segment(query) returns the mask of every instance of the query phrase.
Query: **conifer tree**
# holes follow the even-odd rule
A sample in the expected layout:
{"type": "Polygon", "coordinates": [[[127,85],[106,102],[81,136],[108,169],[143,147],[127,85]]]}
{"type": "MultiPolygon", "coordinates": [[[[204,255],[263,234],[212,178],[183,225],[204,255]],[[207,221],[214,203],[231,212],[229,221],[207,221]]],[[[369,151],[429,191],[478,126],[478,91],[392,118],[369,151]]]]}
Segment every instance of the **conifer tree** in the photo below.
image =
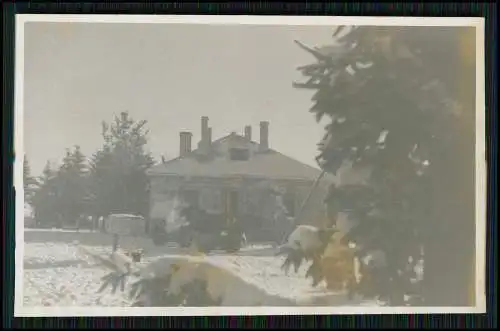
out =
{"type": "Polygon", "coordinates": [[[101,216],[105,216],[111,213],[129,213],[147,216],[149,207],[148,178],[145,171],[154,163],[151,155],[146,149],[148,131],[146,127],[147,121],[137,121],[130,117],[129,112],[122,112],[119,116],[115,116],[113,123],[103,122],[102,127],[102,135],[104,142],[102,148],[92,156],[90,173],[92,206],[95,214],[101,216]]]}
{"type": "Polygon", "coordinates": [[[25,203],[32,204],[32,199],[38,183],[37,182],[36,178],[31,175],[31,169],[26,155],[24,155],[23,164],[23,181],[24,191],[25,203]]]}
{"type": "Polygon", "coordinates": [[[35,218],[37,225],[42,226],[53,226],[55,225],[62,226],[61,221],[62,220],[57,210],[58,192],[56,182],[56,172],[51,166],[50,162],[47,162],[41,175],[38,180],[39,184],[36,189],[31,200],[35,218]]]}
{"type": "Polygon", "coordinates": [[[468,287],[473,282],[475,229],[474,214],[474,177],[475,51],[474,28],[446,27],[401,27],[368,26],[364,27],[339,27],[334,33],[335,42],[331,46],[312,48],[298,42],[299,46],[314,56],[317,62],[298,68],[308,80],[304,83],[295,83],[295,87],[316,90],[311,111],[319,121],[325,116],[330,118],[317,160],[324,170],[335,174],[342,165],[349,164],[353,167],[367,167],[372,171],[367,185],[333,187],[327,199],[330,211],[347,213],[357,224],[346,237],[361,247],[360,256],[376,250],[385,253],[387,263],[376,278],[378,293],[394,304],[403,304],[405,294],[420,294],[428,306],[471,305],[468,287]],[[419,258],[422,248],[425,255],[424,280],[420,289],[410,281],[415,277],[412,266],[419,258]]]}
{"type": "Polygon", "coordinates": [[[86,213],[87,181],[87,171],[86,158],[81,151],[80,146],[76,146],[71,150],[67,149],[65,156],[57,174],[56,181],[59,194],[58,205],[58,209],[67,225],[74,225],[82,215],[86,213]]]}

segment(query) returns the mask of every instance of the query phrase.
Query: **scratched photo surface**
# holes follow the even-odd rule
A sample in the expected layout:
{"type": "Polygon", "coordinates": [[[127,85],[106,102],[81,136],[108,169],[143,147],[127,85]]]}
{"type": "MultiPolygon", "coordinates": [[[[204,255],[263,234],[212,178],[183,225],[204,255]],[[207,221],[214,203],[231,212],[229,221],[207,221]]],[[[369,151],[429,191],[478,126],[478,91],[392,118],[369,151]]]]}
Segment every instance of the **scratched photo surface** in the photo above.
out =
{"type": "Polygon", "coordinates": [[[282,17],[282,24],[174,23],[66,21],[22,21],[16,61],[16,145],[18,208],[24,204],[24,216],[17,215],[17,253],[16,312],[30,311],[32,315],[93,311],[92,315],[130,306],[131,315],[155,308],[173,314],[189,308],[190,315],[229,311],[272,313],[333,313],[352,308],[358,313],[436,307],[435,311],[484,311],[484,214],[479,158],[484,156],[484,97],[478,65],[482,65],[482,24],[419,26],[359,24],[353,18],[345,24],[295,24],[282,17]]]}

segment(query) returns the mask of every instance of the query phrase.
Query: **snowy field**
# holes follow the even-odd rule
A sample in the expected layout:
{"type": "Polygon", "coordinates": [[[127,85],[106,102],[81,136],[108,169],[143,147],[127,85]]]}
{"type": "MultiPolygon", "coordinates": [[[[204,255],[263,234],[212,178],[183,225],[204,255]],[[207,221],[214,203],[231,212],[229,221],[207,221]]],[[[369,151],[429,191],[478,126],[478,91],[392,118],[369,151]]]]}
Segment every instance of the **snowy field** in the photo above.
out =
{"type": "MultiPolygon", "coordinates": [[[[100,278],[105,275],[108,271],[102,267],[94,265],[78,252],[77,248],[69,244],[53,243],[42,244],[38,243],[25,243],[24,252],[23,297],[25,306],[127,306],[127,300],[123,292],[113,295],[96,293],[101,283],[100,278]]],[[[88,247],[93,251],[106,254],[106,247],[88,247]]]]}
{"type": "MultiPolygon", "coordinates": [[[[24,266],[23,293],[25,306],[98,306],[109,307],[130,306],[126,291],[112,294],[108,290],[101,294],[97,292],[102,283],[100,278],[110,271],[97,265],[80,251],[75,243],[62,240],[47,242],[42,242],[38,240],[34,242],[26,242],[24,246],[24,266]]],[[[314,289],[311,285],[311,280],[304,277],[308,265],[303,265],[297,274],[291,270],[287,276],[280,268],[284,258],[274,256],[272,247],[255,245],[244,248],[236,255],[230,255],[215,252],[206,257],[211,261],[235,272],[247,281],[263,289],[270,294],[292,299],[299,299],[329,296],[329,302],[340,306],[366,304],[374,306],[374,302],[347,302],[344,294],[334,293],[329,293],[323,283],[314,289]]],[[[167,247],[145,250],[144,264],[161,256],[173,256],[179,253],[177,248],[167,247]]],[[[102,256],[110,254],[110,245],[85,245],[81,243],[83,247],[102,256]]]]}
{"type": "MultiPolygon", "coordinates": [[[[25,243],[24,272],[24,305],[29,306],[129,306],[129,302],[126,296],[127,292],[113,294],[105,292],[100,294],[96,293],[101,284],[100,278],[110,271],[94,264],[81,254],[77,247],[71,244],[55,243],[25,243]]],[[[321,293],[325,293],[326,289],[322,286],[311,288],[309,281],[304,278],[304,270],[300,270],[298,274],[292,272],[287,276],[280,268],[283,259],[267,256],[253,256],[248,254],[253,250],[259,251],[259,247],[252,247],[243,252],[243,256],[225,255],[212,255],[208,257],[218,264],[222,265],[235,271],[249,281],[263,288],[269,293],[291,298],[297,298],[321,293]]],[[[109,247],[86,246],[85,248],[104,256],[109,253],[109,247]]],[[[154,256],[146,256],[145,262],[154,258],[154,256]]]]}

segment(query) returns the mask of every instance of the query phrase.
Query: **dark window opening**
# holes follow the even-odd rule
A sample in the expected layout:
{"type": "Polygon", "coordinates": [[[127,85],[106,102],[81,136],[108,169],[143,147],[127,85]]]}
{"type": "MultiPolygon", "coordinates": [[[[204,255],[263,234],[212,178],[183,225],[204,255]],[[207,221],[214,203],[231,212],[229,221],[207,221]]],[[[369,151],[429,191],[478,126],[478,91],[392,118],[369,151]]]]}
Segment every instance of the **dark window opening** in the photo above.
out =
{"type": "Polygon", "coordinates": [[[234,217],[238,217],[239,213],[239,195],[237,191],[227,191],[226,194],[226,205],[225,209],[227,217],[231,218],[234,217]]]}
{"type": "Polygon", "coordinates": [[[199,198],[200,194],[198,191],[194,190],[184,190],[183,194],[183,198],[185,202],[186,202],[191,206],[195,207],[199,207],[199,198]]]}
{"type": "Polygon", "coordinates": [[[296,207],[295,194],[291,193],[286,193],[284,198],[283,201],[284,204],[289,216],[294,217],[296,213],[296,207]]]}
{"type": "Polygon", "coordinates": [[[236,161],[245,161],[249,159],[249,151],[248,149],[240,148],[233,148],[229,150],[230,155],[230,159],[236,161]]]}
{"type": "Polygon", "coordinates": [[[230,207],[229,206],[231,213],[236,214],[234,215],[238,214],[239,210],[239,195],[237,191],[231,191],[230,194],[230,203],[229,201],[230,207]]]}

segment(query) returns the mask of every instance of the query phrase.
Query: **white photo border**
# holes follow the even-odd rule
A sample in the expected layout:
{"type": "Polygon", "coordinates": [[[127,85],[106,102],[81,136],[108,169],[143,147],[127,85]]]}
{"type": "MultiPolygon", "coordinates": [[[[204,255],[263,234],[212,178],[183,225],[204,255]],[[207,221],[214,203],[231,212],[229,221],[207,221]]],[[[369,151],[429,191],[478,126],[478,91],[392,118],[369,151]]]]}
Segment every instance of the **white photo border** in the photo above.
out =
{"type": "Polygon", "coordinates": [[[376,314],[461,313],[486,313],[486,218],[487,184],[485,126],[485,55],[484,44],[485,22],[484,18],[470,17],[385,17],[341,16],[336,17],[316,16],[283,16],[219,15],[100,15],[40,14],[18,14],[16,16],[15,57],[14,148],[16,155],[14,169],[14,185],[16,189],[16,210],[15,284],[14,317],[62,317],[85,316],[218,316],[239,315],[271,315],[376,314]],[[28,22],[68,22],[117,24],[121,23],[152,24],[205,24],[232,25],[236,24],[253,25],[328,25],[421,26],[451,26],[455,27],[468,26],[476,28],[476,177],[476,307],[287,307],[167,307],[163,308],[141,307],[23,307],[24,210],[23,170],[24,142],[23,128],[24,86],[24,24],[28,22]]]}

